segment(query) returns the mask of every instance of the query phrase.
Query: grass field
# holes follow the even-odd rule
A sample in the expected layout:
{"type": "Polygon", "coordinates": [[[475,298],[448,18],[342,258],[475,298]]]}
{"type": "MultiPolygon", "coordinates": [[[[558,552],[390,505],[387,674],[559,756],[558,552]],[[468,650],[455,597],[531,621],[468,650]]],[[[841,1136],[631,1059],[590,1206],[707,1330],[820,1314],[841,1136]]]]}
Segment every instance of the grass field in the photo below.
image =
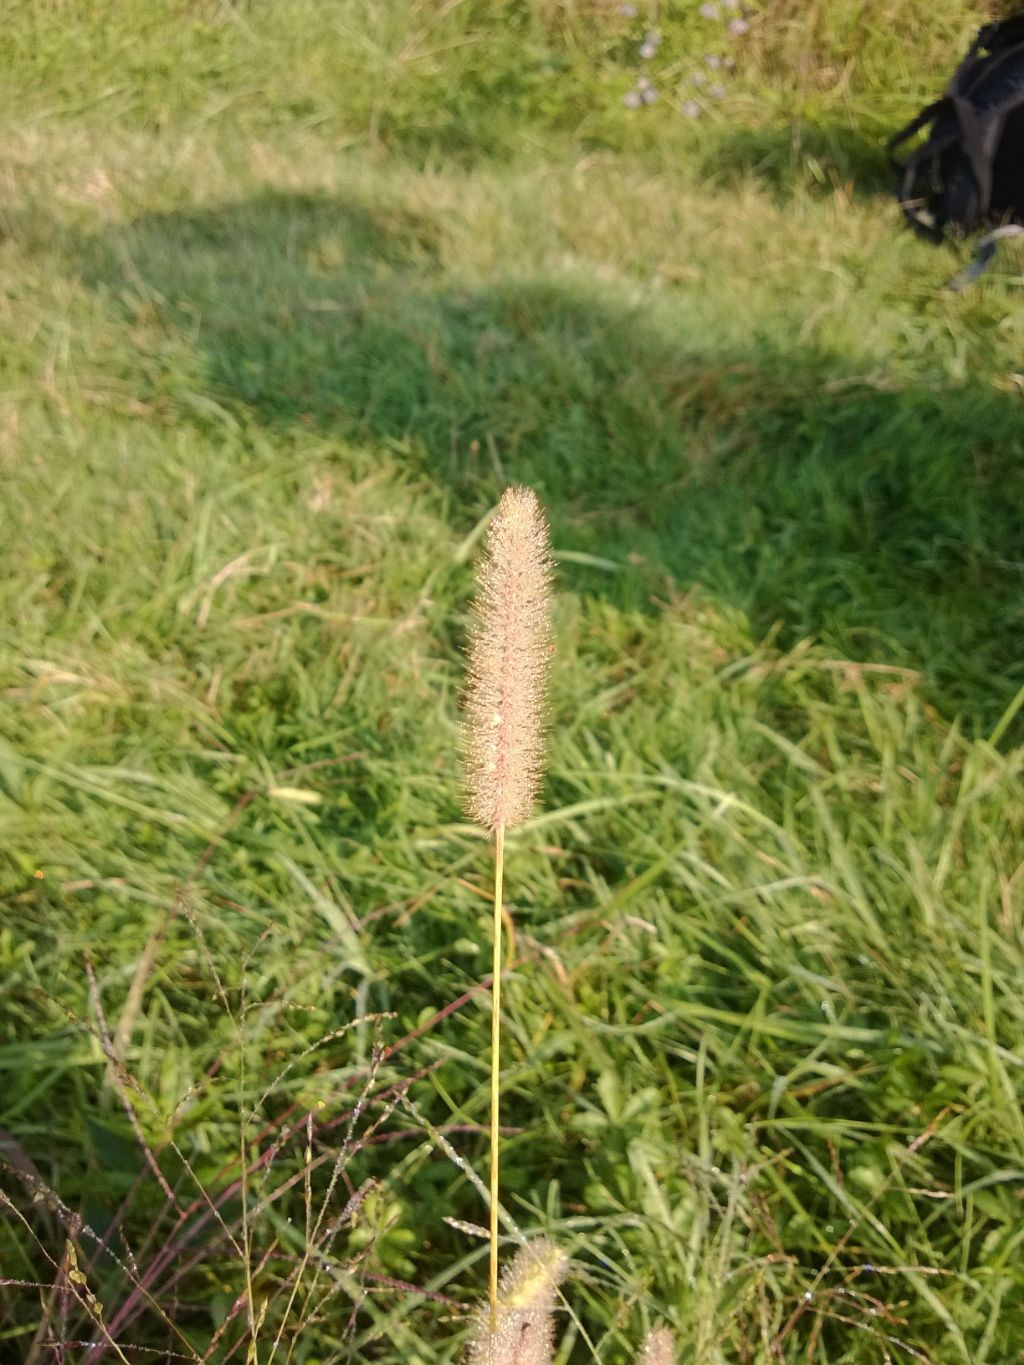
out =
{"type": "Polygon", "coordinates": [[[504,1199],[517,1228],[555,1238],[571,1254],[557,1362],[630,1362],[650,1325],[671,1324],[684,1362],[1007,1364],[1024,1359],[1024,432],[1019,252],[963,296],[943,288],[969,251],[915,242],[889,196],[884,139],[940,89],[982,12],[964,0],[774,0],[703,19],[696,1],[635,6],[550,0],[7,1],[0,111],[0,972],[0,1361],[455,1362],[484,1287],[490,850],[461,814],[457,725],[473,561],[487,516],[508,482],[527,482],[548,506],[559,569],[550,758],[542,810],[510,840],[506,890],[515,931],[506,1003],[504,1199]],[[657,101],[626,107],[645,72],[657,101]]]}

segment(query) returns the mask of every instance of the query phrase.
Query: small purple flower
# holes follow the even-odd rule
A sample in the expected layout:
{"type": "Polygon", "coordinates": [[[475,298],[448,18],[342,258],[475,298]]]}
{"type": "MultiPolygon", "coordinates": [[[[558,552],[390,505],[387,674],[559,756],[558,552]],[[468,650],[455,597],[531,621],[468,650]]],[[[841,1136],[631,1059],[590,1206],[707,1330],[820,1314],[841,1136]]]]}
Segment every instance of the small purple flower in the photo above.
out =
{"type": "Polygon", "coordinates": [[[623,95],[623,103],[626,108],[635,109],[641,106],[642,101],[640,92],[636,90],[632,90],[623,95]]]}
{"type": "Polygon", "coordinates": [[[720,99],[724,97],[726,93],[726,87],[719,82],[714,82],[708,88],[708,92],[709,96],[716,99],[720,99]]]}
{"type": "Polygon", "coordinates": [[[657,49],[656,45],[646,41],[639,49],[639,56],[644,60],[650,60],[656,55],[657,49]]]}
{"type": "Polygon", "coordinates": [[[717,3],[702,3],[699,9],[700,16],[706,19],[711,20],[718,19],[720,12],[717,3]]]}
{"type": "Polygon", "coordinates": [[[706,66],[712,70],[718,70],[722,65],[722,58],[715,54],[707,54],[704,59],[706,66]]]}
{"type": "Polygon", "coordinates": [[[729,22],[729,32],[737,36],[745,34],[749,31],[750,25],[748,21],[742,18],[735,18],[729,22]]]}
{"type": "Polygon", "coordinates": [[[655,102],[658,97],[657,91],[653,88],[649,86],[642,90],[641,97],[643,104],[649,105],[655,102]]]}
{"type": "Polygon", "coordinates": [[[650,80],[645,76],[640,76],[637,81],[637,87],[641,92],[650,88],[651,84],[650,80]]]}
{"type": "Polygon", "coordinates": [[[692,119],[699,117],[702,111],[700,104],[694,100],[686,100],[681,106],[681,111],[685,117],[692,119]]]}
{"type": "Polygon", "coordinates": [[[625,3],[620,5],[619,10],[619,14],[625,18],[632,19],[636,17],[638,12],[636,4],[625,3]]]}

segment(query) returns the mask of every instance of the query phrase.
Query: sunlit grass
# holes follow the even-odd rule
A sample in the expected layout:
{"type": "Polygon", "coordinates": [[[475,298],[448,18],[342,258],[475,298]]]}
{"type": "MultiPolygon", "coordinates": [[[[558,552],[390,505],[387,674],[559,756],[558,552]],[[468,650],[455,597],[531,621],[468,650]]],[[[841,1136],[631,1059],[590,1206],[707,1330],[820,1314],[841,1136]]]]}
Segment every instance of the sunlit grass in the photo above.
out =
{"type": "MultiPolygon", "coordinates": [[[[559,582],[551,761],[543,812],[507,841],[515,970],[506,987],[504,1200],[524,1232],[550,1235],[572,1258],[558,1360],[634,1361],[645,1330],[670,1322],[685,1361],[1009,1361],[1024,1332],[1021,1217],[1022,895],[1020,318],[1013,253],[970,295],[942,292],[959,259],[910,240],[881,191],[883,136],[941,87],[971,7],[874,5],[853,36],[849,8],[768,6],[736,53],[727,97],[694,122],[661,101],[628,111],[636,22],[564,6],[277,5],[115,6],[16,5],[0,158],[1,804],[4,891],[1,1185],[17,1209],[0,1222],[2,1355],[42,1362],[58,1343],[101,1339],[85,1290],[129,1360],[146,1348],[201,1359],[274,1360],[455,1361],[487,1278],[478,1181],[486,1164],[488,847],[460,815],[457,723],[473,559],[483,519],[508,481],[529,482],[550,508],[559,582]]],[[[683,7],[661,18],[660,72],[699,58],[718,40],[683,7]]]]}

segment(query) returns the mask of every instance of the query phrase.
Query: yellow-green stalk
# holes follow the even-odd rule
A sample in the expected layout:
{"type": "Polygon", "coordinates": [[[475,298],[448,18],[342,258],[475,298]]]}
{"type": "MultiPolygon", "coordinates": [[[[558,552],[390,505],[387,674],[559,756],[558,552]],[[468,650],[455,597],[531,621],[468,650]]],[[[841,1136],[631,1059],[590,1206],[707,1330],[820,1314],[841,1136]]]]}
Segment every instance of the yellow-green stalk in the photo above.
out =
{"type": "Polygon", "coordinates": [[[526,488],[511,488],[505,491],[487,534],[484,554],[478,569],[464,721],[467,814],[495,835],[495,868],[493,918],[490,1167],[490,1246],[489,1303],[492,1332],[497,1329],[498,1265],[501,939],[505,831],[527,820],[534,803],[543,765],[544,709],[551,642],[550,606],[552,565],[547,524],[537,497],[526,488]]]}

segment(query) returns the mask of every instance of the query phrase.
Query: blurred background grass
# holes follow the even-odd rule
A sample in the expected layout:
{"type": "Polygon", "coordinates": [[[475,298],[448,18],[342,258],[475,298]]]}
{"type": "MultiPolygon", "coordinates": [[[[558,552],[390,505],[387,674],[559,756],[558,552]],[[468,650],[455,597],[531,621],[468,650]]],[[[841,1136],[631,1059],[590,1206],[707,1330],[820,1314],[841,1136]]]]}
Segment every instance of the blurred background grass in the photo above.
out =
{"type": "Polygon", "coordinates": [[[519,1226],[555,1235],[575,1257],[559,1360],[630,1361],[644,1327],[665,1318],[694,1361],[1010,1361],[1024,1335],[1021,924],[1022,468],[1019,283],[1012,253],[968,296],[943,291],[960,260],[910,239],[888,194],[883,140],[941,88],[982,13],[963,2],[750,6],[534,3],[12,3],[0,117],[2,600],[0,798],[5,902],[0,1352],[20,1360],[454,1361],[483,1275],[478,1191],[486,1113],[487,847],[460,818],[456,734],[464,618],[481,521],[507,481],[529,481],[549,506],[560,569],[551,766],[543,810],[509,848],[517,968],[508,989],[506,1196],[519,1226]],[[643,79],[658,99],[627,108],[643,79]]]}

